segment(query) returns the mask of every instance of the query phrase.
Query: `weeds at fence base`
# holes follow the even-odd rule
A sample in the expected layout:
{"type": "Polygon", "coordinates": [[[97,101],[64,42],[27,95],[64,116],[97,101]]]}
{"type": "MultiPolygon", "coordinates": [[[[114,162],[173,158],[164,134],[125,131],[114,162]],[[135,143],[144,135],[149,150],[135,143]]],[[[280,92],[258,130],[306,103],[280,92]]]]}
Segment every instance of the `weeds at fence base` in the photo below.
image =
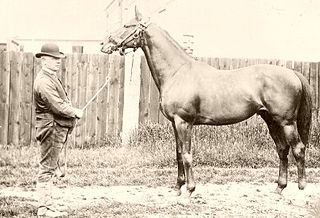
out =
{"type": "Polygon", "coordinates": [[[0,217],[26,217],[24,218],[31,217],[35,217],[37,213],[37,208],[26,201],[30,201],[30,199],[26,199],[17,197],[0,197],[0,217]]]}
{"type": "Polygon", "coordinates": [[[311,209],[311,215],[315,218],[320,218],[320,196],[319,198],[314,204],[311,209]]]}

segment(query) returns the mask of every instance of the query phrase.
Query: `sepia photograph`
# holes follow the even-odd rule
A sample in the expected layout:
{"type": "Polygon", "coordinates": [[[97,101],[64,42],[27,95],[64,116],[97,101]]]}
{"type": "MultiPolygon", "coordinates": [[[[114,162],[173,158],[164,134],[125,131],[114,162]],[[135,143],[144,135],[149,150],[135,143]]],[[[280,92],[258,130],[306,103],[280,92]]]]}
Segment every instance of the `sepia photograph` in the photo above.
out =
{"type": "Polygon", "coordinates": [[[0,217],[11,218],[59,217],[80,218],[236,218],[240,217],[295,218],[320,218],[320,1],[312,0],[93,0],[0,0],[0,217]]]}

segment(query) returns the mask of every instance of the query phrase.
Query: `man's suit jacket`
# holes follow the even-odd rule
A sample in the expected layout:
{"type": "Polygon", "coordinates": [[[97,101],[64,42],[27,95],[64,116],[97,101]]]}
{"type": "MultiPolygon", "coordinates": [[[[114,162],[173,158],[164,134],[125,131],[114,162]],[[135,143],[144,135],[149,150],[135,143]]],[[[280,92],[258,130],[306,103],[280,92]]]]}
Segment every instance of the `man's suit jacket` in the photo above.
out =
{"type": "Polygon", "coordinates": [[[35,102],[36,122],[36,127],[40,127],[51,126],[54,124],[54,121],[60,125],[66,127],[74,127],[75,121],[75,108],[72,107],[69,99],[61,83],[56,76],[42,69],[38,74],[34,82],[34,98],[35,102]]]}

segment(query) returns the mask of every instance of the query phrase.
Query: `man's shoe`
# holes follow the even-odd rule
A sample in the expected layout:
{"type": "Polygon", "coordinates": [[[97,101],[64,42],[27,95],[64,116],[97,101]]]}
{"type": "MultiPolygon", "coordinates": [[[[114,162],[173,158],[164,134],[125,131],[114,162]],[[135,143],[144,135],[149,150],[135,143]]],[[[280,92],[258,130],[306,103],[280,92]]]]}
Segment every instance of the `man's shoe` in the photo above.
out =
{"type": "Polygon", "coordinates": [[[55,171],[55,175],[58,179],[59,178],[65,177],[65,170],[60,168],[60,167],[59,165],[55,171]]]}
{"type": "Polygon", "coordinates": [[[50,208],[45,207],[41,207],[38,209],[37,216],[37,217],[41,218],[50,217],[67,217],[68,215],[68,213],[67,212],[63,212],[55,210],[50,208]]]}
{"type": "Polygon", "coordinates": [[[69,207],[61,203],[57,203],[53,206],[53,210],[58,211],[66,211],[70,209],[69,207]]]}

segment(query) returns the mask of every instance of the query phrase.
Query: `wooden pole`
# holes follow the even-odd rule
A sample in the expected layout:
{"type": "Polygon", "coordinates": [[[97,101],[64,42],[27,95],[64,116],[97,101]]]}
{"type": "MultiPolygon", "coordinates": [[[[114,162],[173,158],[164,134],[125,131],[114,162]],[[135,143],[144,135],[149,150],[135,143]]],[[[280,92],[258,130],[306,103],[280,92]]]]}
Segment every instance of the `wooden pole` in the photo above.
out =
{"type": "Polygon", "coordinates": [[[97,96],[103,89],[108,83],[109,81],[109,76],[106,80],[106,82],[104,84],[95,94],[86,104],[82,109],[83,110],[85,110],[89,105],[97,96]]]}

